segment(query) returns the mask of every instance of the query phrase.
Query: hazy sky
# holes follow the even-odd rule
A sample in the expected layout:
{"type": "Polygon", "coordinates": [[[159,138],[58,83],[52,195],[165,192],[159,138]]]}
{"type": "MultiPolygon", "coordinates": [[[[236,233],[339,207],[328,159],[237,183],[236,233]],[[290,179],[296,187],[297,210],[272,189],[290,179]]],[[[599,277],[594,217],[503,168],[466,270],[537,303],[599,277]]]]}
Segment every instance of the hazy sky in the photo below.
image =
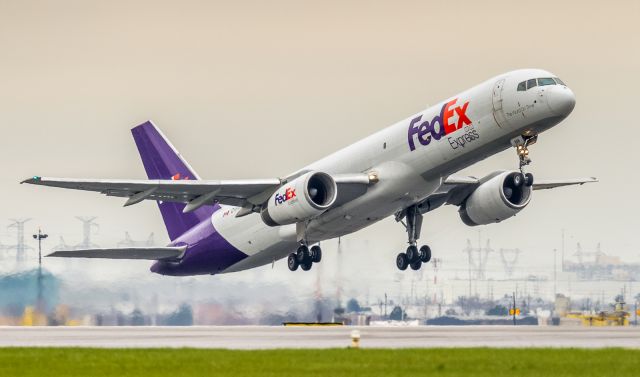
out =
{"type": "MultiPolygon", "coordinates": [[[[453,261],[459,259],[467,238],[477,239],[479,229],[499,247],[519,247],[525,250],[524,260],[535,264],[560,245],[560,229],[566,228],[568,253],[579,240],[588,250],[601,241],[605,252],[639,261],[638,220],[640,209],[636,137],[640,59],[640,1],[623,1],[449,2],[421,1],[231,1],[0,1],[0,191],[0,242],[12,242],[7,218],[33,217],[29,232],[37,225],[44,226],[57,244],[57,235],[66,235],[68,243],[79,242],[79,225],[73,215],[99,215],[102,243],[115,243],[127,228],[138,239],[155,230],[159,244],[166,241],[157,208],[152,202],[122,209],[123,200],[99,195],[17,185],[21,179],[34,175],[76,177],[145,178],[129,128],[152,118],[203,177],[211,179],[279,177],[497,74],[516,68],[544,68],[560,76],[577,94],[577,107],[566,121],[542,136],[531,149],[533,164],[530,169],[538,178],[598,176],[599,184],[536,193],[530,206],[515,218],[498,225],[470,229],[460,222],[455,208],[447,207],[426,216],[422,240],[432,245],[435,255],[453,261]]],[[[405,245],[403,228],[389,219],[353,237],[367,243],[386,273],[393,274],[394,257],[405,245]]],[[[478,177],[497,169],[516,168],[515,152],[507,151],[467,170],[478,177]]]]}

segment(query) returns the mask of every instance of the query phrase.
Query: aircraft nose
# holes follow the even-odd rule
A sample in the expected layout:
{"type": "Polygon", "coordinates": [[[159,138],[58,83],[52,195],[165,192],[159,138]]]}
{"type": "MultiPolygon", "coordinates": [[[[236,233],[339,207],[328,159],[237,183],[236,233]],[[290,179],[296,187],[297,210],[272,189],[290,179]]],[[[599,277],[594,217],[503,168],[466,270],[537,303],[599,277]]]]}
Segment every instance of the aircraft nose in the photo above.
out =
{"type": "Polygon", "coordinates": [[[571,89],[565,86],[557,86],[552,89],[547,93],[549,106],[554,113],[558,115],[565,116],[569,115],[571,113],[575,106],[576,101],[575,96],[571,89]]]}

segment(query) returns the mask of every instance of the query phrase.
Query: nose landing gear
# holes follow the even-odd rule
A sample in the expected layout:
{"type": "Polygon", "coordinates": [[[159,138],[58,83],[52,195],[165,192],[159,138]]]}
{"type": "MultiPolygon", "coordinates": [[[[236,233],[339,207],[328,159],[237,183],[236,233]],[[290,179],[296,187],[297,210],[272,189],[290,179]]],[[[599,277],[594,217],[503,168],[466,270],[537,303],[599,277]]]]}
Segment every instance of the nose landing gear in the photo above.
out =
{"type": "Polygon", "coordinates": [[[407,232],[409,245],[405,253],[399,253],[396,258],[396,266],[401,270],[406,270],[409,266],[413,270],[419,270],[423,263],[429,262],[431,258],[431,250],[429,246],[425,245],[421,246],[419,250],[416,244],[420,236],[422,223],[423,218],[416,205],[414,205],[401,212],[396,215],[396,220],[402,223],[405,227],[407,232]],[[406,225],[402,220],[406,218],[406,225]]]}
{"type": "Polygon", "coordinates": [[[309,271],[314,263],[319,263],[322,258],[322,251],[319,245],[315,245],[310,248],[304,243],[301,243],[296,252],[289,254],[287,260],[288,268],[292,271],[296,271],[300,266],[303,271],[309,271]]]}
{"type": "Polygon", "coordinates": [[[537,135],[525,136],[527,135],[523,135],[515,138],[511,140],[511,144],[516,148],[516,152],[518,156],[519,160],[519,170],[524,174],[523,168],[528,165],[533,161],[529,157],[529,153],[528,146],[535,144],[537,140],[537,135]]]}

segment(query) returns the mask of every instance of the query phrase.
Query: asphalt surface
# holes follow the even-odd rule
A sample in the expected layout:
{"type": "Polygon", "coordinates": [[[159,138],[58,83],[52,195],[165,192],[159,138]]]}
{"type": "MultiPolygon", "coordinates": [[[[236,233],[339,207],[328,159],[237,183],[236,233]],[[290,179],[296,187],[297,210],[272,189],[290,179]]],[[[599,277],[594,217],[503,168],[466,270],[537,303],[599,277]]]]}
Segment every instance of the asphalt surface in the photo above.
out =
{"type": "Polygon", "coordinates": [[[351,334],[353,330],[359,331],[361,338],[360,344],[362,348],[451,347],[563,347],[594,348],[611,347],[640,348],[640,327],[610,328],[507,326],[415,327],[268,327],[247,326],[198,327],[0,327],[0,347],[95,347],[118,348],[177,347],[247,349],[302,348],[337,348],[348,347],[351,343],[351,334]]]}

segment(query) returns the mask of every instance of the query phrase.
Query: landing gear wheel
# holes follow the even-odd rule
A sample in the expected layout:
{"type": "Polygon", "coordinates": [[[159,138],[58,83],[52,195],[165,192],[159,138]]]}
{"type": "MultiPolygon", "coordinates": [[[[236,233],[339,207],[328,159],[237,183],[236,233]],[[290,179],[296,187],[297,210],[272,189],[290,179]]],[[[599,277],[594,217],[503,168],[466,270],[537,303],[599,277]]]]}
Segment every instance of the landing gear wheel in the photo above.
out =
{"type": "Polygon", "coordinates": [[[297,255],[294,253],[290,253],[287,260],[289,270],[292,271],[296,271],[298,268],[299,264],[297,259],[297,255]]]}
{"type": "Polygon", "coordinates": [[[420,269],[422,265],[422,262],[419,258],[417,261],[410,264],[411,269],[416,271],[420,269]]]}
{"type": "Polygon", "coordinates": [[[513,180],[513,184],[515,187],[519,187],[524,183],[525,179],[524,175],[521,173],[517,173],[519,174],[515,174],[512,179],[513,180]]]}
{"type": "Polygon", "coordinates": [[[396,264],[399,270],[406,270],[409,264],[409,262],[406,254],[404,253],[399,253],[396,259],[396,264]]]}
{"type": "Polygon", "coordinates": [[[309,261],[306,261],[300,264],[301,268],[305,271],[309,271],[312,267],[313,263],[310,259],[309,261]]]}
{"type": "Polygon", "coordinates": [[[406,255],[407,258],[409,263],[413,263],[416,261],[420,258],[417,247],[412,245],[407,248],[406,255]]]}
{"type": "Polygon", "coordinates": [[[423,263],[426,263],[430,261],[431,257],[431,250],[429,246],[425,245],[423,245],[420,249],[420,254],[419,252],[420,257],[420,261],[423,263]]]}
{"type": "Polygon", "coordinates": [[[534,181],[534,179],[533,174],[530,173],[526,173],[524,177],[524,182],[525,186],[530,187],[533,185],[534,181]]]}
{"type": "Polygon", "coordinates": [[[296,254],[298,263],[302,265],[305,261],[309,260],[311,257],[308,247],[304,245],[301,245],[297,250],[296,254]]]}
{"type": "Polygon", "coordinates": [[[322,252],[320,247],[316,245],[311,247],[310,252],[312,262],[317,263],[318,263],[321,261],[322,257],[322,252]]]}

